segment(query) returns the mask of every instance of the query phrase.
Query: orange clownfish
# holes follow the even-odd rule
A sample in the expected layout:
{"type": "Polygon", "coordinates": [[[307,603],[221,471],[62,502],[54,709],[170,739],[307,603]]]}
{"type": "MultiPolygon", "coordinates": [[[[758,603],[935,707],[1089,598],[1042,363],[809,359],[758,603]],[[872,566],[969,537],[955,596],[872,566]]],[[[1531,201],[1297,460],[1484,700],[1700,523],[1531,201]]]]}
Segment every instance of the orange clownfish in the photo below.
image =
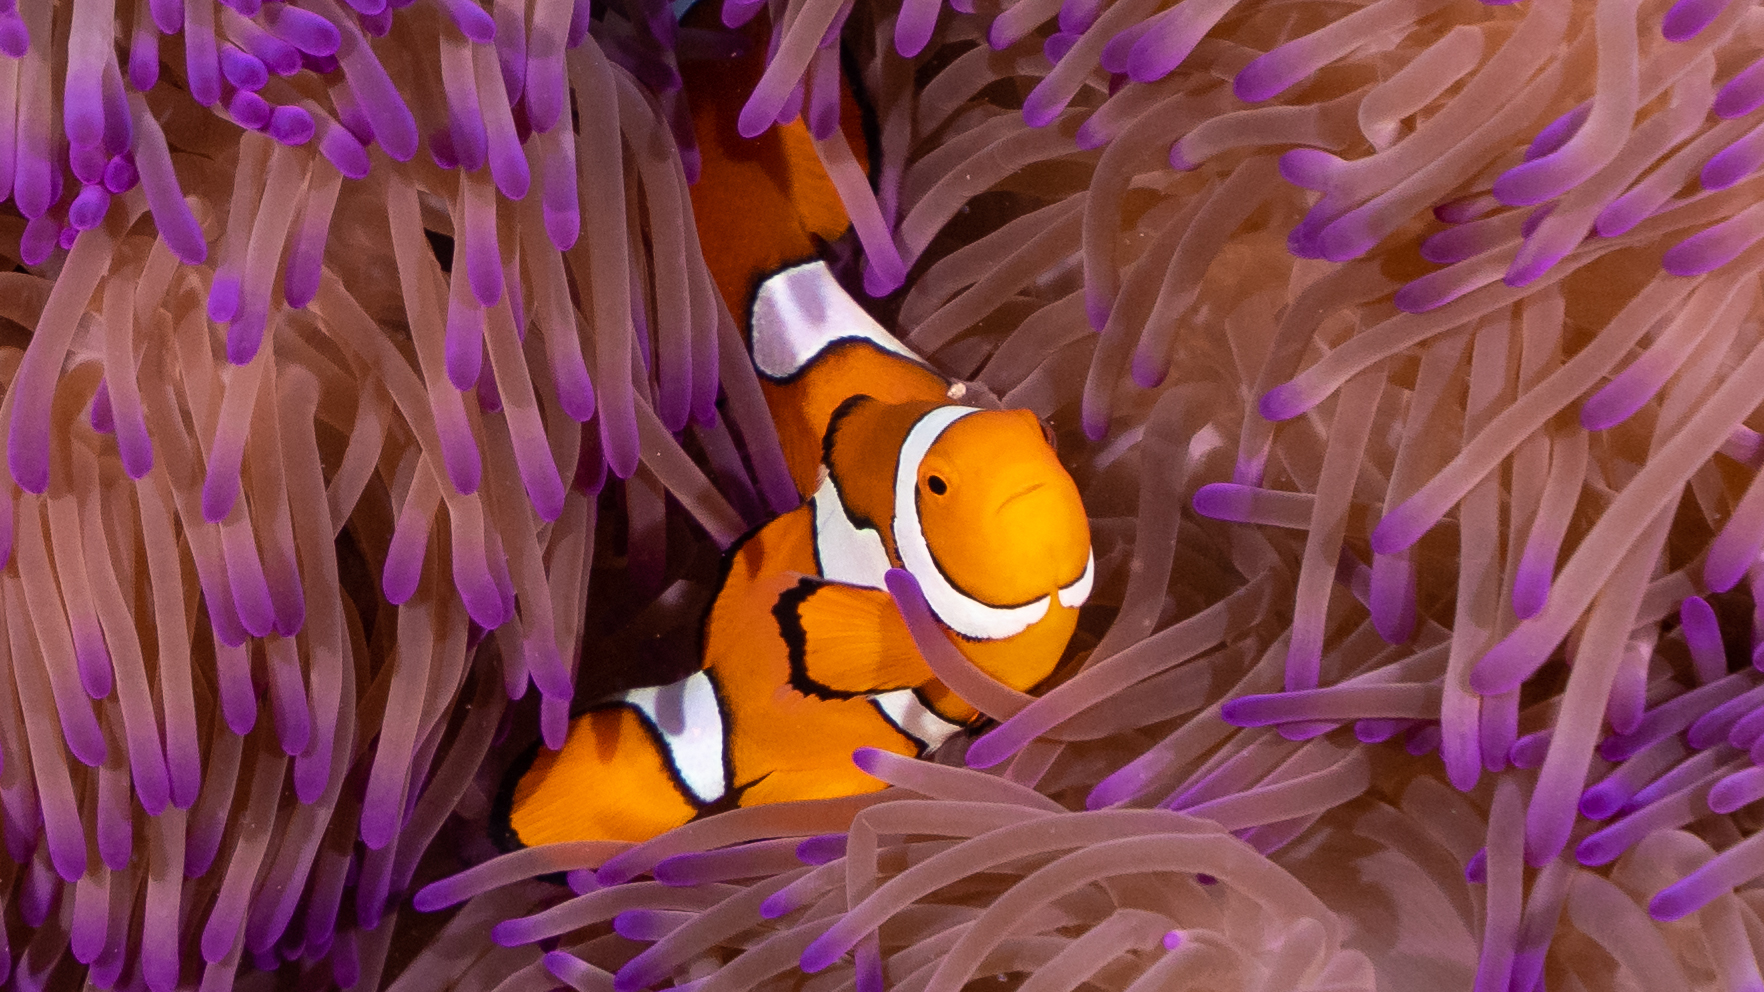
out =
{"type": "Polygon", "coordinates": [[[539,751],[507,795],[506,836],[523,845],[590,839],[643,841],[715,809],[871,792],[883,786],[852,764],[852,751],[864,746],[915,756],[933,749],[980,717],[935,680],[883,583],[890,567],[912,572],[951,642],[979,667],[1006,684],[1027,691],[1051,674],[1069,640],[1095,575],[1088,525],[1076,486],[1057,458],[1040,421],[1028,410],[985,410],[953,402],[949,383],[878,326],[817,262],[785,269],[759,286],[752,313],[751,352],[804,505],[756,529],[730,549],[702,631],[702,670],[672,685],[631,691],[578,715],[560,752],[539,751]]]}

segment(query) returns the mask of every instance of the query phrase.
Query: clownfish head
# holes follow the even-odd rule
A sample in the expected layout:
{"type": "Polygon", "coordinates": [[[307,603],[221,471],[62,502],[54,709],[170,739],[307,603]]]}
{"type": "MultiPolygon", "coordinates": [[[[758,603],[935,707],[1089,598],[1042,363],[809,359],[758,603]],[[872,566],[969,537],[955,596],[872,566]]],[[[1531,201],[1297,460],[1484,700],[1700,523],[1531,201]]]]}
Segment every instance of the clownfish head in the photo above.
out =
{"type": "Polygon", "coordinates": [[[942,405],[923,415],[911,428],[901,449],[894,492],[894,538],[902,564],[919,580],[936,615],[956,633],[976,642],[1014,637],[1050,614],[1072,612],[1088,598],[1094,569],[1087,518],[1075,484],[1062,465],[1035,415],[1027,410],[993,411],[942,405]]]}
{"type": "Polygon", "coordinates": [[[1075,485],[1058,459],[1034,413],[1026,410],[980,411],[953,422],[934,442],[918,465],[915,482],[920,524],[935,562],[955,589],[984,604],[1007,607],[1028,604],[1075,584],[1086,569],[1090,548],[1087,519],[1075,485]]]}

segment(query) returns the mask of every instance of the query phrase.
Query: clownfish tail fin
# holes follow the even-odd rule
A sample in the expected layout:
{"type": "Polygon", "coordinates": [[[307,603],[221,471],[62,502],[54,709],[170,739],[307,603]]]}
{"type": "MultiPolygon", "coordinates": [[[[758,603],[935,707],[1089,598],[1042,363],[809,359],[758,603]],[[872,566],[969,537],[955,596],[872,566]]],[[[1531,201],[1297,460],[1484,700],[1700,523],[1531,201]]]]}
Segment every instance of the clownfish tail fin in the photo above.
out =
{"type": "MultiPolygon", "coordinates": [[[[682,60],[680,70],[699,161],[698,175],[689,190],[699,241],[711,276],[733,315],[745,318],[759,282],[785,265],[835,254],[826,250],[850,230],[851,222],[838,192],[816,150],[816,140],[803,116],[772,125],[752,138],[741,135],[740,116],[766,69],[768,21],[763,14],[732,33],[720,23],[716,3],[698,2],[682,14],[682,37],[723,40],[722,46],[682,60]]],[[[866,109],[853,93],[851,77],[840,67],[838,128],[860,165],[869,161],[866,109]]]]}
{"type": "Polygon", "coordinates": [[[585,840],[642,842],[689,821],[706,809],[718,805],[729,791],[728,751],[724,718],[717,688],[709,673],[702,671],[671,685],[629,691],[619,701],[589,710],[572,721],[564,747],[558,751],[537,750],[529,765],[514,769],[505,820],[497,826],[510,847],[585,840]]]}

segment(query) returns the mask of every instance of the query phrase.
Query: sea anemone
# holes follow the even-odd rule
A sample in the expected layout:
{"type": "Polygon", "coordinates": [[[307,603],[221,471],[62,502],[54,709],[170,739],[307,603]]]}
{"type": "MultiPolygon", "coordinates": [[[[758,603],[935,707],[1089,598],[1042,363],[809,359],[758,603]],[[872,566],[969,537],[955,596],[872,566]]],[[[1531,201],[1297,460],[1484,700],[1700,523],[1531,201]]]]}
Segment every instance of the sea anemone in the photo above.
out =
{"type": "Polygon", "coordinates": [[[1763,988],[1764,768],[1764,420],[1763,270],[1764,18],[1738,0],[1252,2],[1229,0],[732,0],[690,27],[666,3],[438,0],[0,0],[0,255],[0,423],[7,453],[0,505],[0,820],[4,966],[18,987],[490,989],[1013,988],[1763,988]],[[1033,695],[994,682],[941,639],[913,582],[890,587],[939,678],[995,723],[922,762],[861,750],[853,760],[891,788],[871,795],[721,812],[641,845],[588,842],[495,853],[487,825],[506,767],[531,744],[560,745],[572,704],[681,674],[720,550],[796,499],[730,304],[706,262],[689,73],[758,40],[767,57],[732,126],[755,141],[798,119],[854,229],[826,252],[878,316],[979,401],[1031,409],[1051,424],[1092,518],[1097,584],[1062,668],[1033,695]],[[857,149],[842,74],[863,94],[875,126],[857,149]]]}

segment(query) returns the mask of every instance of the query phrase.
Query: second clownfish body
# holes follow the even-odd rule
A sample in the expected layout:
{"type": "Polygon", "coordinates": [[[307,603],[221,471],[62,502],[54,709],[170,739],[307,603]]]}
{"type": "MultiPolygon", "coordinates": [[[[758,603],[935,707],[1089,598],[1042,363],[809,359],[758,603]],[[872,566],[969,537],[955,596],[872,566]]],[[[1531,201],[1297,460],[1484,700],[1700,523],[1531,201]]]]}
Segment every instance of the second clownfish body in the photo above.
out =
{"type": "Polygon", "coordinates": [[[562,751],[541,751],[512,788],[508,832],[523,845],[586,839],[644,841],[711,809],[864,793],[882,786],[852,764],[852,751],[864,746],[912,756],[927,752],[979,718],[933,676],[883,584],[890,567],[912,572],[950,640],[977,666],[1013,688],[1028,689],[1049,676],[1067,645],[1094,574],[1087,521],[1075,486],[1031,411],[978,409],[952,402],[948,383],[870,319],[817,262],[785,270],[759,287],[750,331],[753,357],[804,505],[762,526],[731,548],[703,630],[703,668],[679,683],[629,692],[576,717],[562,751]]]}

